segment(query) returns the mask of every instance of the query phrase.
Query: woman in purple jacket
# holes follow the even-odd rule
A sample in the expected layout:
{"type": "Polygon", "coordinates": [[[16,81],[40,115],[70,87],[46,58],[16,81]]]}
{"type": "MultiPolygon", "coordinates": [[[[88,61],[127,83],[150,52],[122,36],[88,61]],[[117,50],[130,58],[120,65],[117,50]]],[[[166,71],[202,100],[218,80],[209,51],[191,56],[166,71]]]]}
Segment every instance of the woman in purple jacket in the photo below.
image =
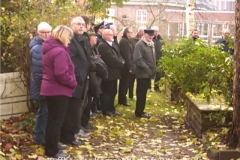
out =
{"type": "Polygon", "coordinates": [[[43,45],[43,56],[42,60],[43,66],[43,77],[40,94],[46,98],[48,105],[48,109],[49,115],[46,129],[45,140],[45,155],[49,157],[56,158],[68,158],[69,154],[61,152],[58,148],[58,144],[60,137],[60,131],[66,114],[68,103],[69,97],[71,97],[77,85],[77,84],[74,72],[74,66],[70,58],[68,45],[70,41],[73,36],[73,31],[66,26],[62,25],[56,27],[53,31],[51,36],[47,39],[43,45]]]}

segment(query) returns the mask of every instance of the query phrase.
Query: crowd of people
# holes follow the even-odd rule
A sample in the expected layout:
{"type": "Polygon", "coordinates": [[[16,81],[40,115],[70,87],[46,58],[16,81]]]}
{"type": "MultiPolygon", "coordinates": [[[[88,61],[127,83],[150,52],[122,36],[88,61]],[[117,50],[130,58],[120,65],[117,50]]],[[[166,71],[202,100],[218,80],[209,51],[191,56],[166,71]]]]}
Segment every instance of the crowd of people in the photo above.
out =
{"type": "Polygon", "coordinates": [[[146,101],[146,96],[151,84],[151,79],[155,78],[154,90],[160,92],[158,85],[159,81],[162,76],[160,72],[156,72],[156,66],[162,55],[161,49],[163,44],[162,39],[159,33],[159,29],[156,25],[151,28],[139,27],[136,36],[132,27],[124,27],[122,37],[118,42],[117,35],[117,27],[113,24],[103,22],[93,27],[90,19],[86,16],[81,16],[71,19],[70,26],[60,25],[53,29],[49,23],[41,22],[37,28],[37,34],[30,43],[32,64],[31,71],[31,99],[38,101],[39,107],[36,118],[36,129],[34,137],[34,144],[45,146],[45,156],[55,158],[66,158],[70,155],[61,151],[68,149],[69,145],[75,146],[84,145],[84,141],[80,138],[88,138],[88,133],[98,128],[89,122],[91,116],[101,113],[104,116],[120,116],[123,114],[117,111],[115,103],[115,98],[118,93],[118,105],[122,105],[128,107],[133,105],[129,103],[128,98],[133,99],[135,92],[136,94],[136,103],[135,116],[142,118],[150,118],[150,115],[144,112],[146,101]],[[136,92],[134,90],[134,83],[136,79],[136,92]]]}
{"type": "MultiPolygon", "coordinates": [[[[145,112],[146,96],[148,91],[151,91],[151,79],[154,79],[154,90],[160,93],[159,82],[164,73],[155,70],[158,63],[162,56],[163,39],[159,33],[159,26],[154,26],[147,28],[142,26],[138,28],[136,36],[132,27],[125,27],[122,32],[121,38],[118,42],[117,35],[117,26],[111,23],[101,23],[94,26],[87,16],[80,16],[72,19],[70,23],[70,27],[64,25],[60,25],[53,29],[49,23],[41,22],[37,28],[37,34],[32,40],[29,45],[31,52],[32,65],[31,68],[31,82],[30,86],[31,94],[31,99],[36,100],[39,106],[36,118],[36,128],[34,138],[34,144],[45,146],[45,156],[55,158],[66,158],[70,155],[61,151],[68,149],[69,145],[75,146],[84,145],[84,141],[80,138],[89,138],[88,133],[97,129],[97,127],[89,122],[91,117],[100,113],[104,116],[121,116],[122,114],[116,110],[115,99],[118,94],[118,105],[122,105],[127,107],[132,106],[127,99],[134,99],[134,93],[136,93],[135,116],[142,118],[150,118],[149,114],[145,112]],[[134,84],[136,80],[136,91],[134,91],[134,84]]],[[[225,29],[223,37],[215,43],[223,44],[223,50],[233,54],[233,50],[230,49],[227,39],[231,31],[225,29]]],[[[195,42],[199,37],[198,29],[193,29],[191,36],[195,42]]]]}

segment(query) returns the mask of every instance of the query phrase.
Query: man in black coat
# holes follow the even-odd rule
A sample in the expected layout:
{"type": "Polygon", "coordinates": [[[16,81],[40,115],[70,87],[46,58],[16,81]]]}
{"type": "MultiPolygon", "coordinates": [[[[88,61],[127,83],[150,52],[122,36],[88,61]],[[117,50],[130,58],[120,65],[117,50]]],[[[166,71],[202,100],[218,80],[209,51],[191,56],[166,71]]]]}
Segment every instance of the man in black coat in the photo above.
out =
{"type": "Polygon", "coordinates": [[[136,92],[137,96],[136,107],[135,113],[136,117],[149,118],[151,116],[144,112],[146,101],[146,96],[150,81],[155,75],[156,69],[156,61],[154,44],[152,40],[154,35],[154,30],[149,29],[145,29],[144,32],[143,38],[139,41],[137,43],[134,50],[134,54],[133,59],[136,66],[135,75],[136,73],[137,85],[136,92]]]}
{"type": "Polygon", "coordinates": [[[89,123],[90,119],[90,115],[92,103],[92,100],[93,94],[89,91],[93,89],[91,88],[94,86],[90,85],[90,83],[93,79],[93,76],[90,77],[90,75],[92,75],[96,72],[96,66],[93,62],[91,58],[92,50],[92,46],[90,43],[90,38],[87,32],[86,31],[89,31],[91,27],[91,23],[89,18],[86,16],[82,16],[85,22],[85,28],[86,28],[85,32],[79,36],[80,40],[83,41],[85,46],[84,46],[86,50],[87,58],[89,64],[89,88],[87,95],[87,103],[85,107],[84,108],[83,113],[81,119],[81,128],[78,134],[81,137],[86,137],[86,135],[85,133],[93,130],[97,128],[93,125],[94,124],[89,123]]]}
{"type": "Polygon", "coordinates": [[[117,112],[114,106],[115,97],[117,93],[117,80],[121,78],[121,74],[120,71],[124,66],[124,61],[116,48],[116,44],[114,43],[113,42],[113,34],[112,30],[108,29],[105,29],[102,34],[103,38],[98,47],[98,50],[100,54],[102,59],[105,63],[107,65],[108,73],[108,78],[102,82],[102,93],[100,97],[101,104],[102,108],[102,114],[106,116],[117,115],[122,115],[118,112],[117,112]]]}
{"type": "Polygon", "coordinates": [[[118,98],[118,104],[126,106],[131,106],[130,102],[129,104],[126,96],[129,85],[130,76],[133,70],[133,48],[129,39],[133,37],[133,33],[132,28],[126,27],[123,32],[123,36],[119,43],[119,47],[120,53],[123,58],[125,62],[124,67],[122,70],[122,75],[119,83],[118,98]]]}
{"type": "MultiPolygon", "coordinates": [[[[134,93],[133,95],[134,90],[134,86],[135,80],[136,79],[134,67],[130,75],[129,85],[129,89],[128,93],[129,91],[128,95],[130,99],[133,99],[134,93]]],[[[144,31],[142,31],[146,28],[142,26],[138,28],[138,31],[136,36],[130,39],[131,44],[133,49],[134,50],[136,43],[142,38],[144,31]]]]}
{"type": "MultiPolygon", "coordinates": [[[[154,30],[154,35],[153,39],[155,50],[156,61],[156,65],[158,65],[158,61],[162,58],[162,52],[163,40],[159,33],[159,27],[155,26],[151,27],[152,30],[154,30]]],[[[159,86],[159,82],[162,76],[162,72],[158,71],[157,71],[155,76],[154,85],[154,89],[156,92],[160,92],[159,86]]]]}
{"type": "Polygon", "coordinates": [[[83,141],[75,139],[75,134],[76,134],[80,131],[81,125],[81,119],[84,108],[86,106],[87,102],[88,81],[89,69],[89,64],[88,57],[84,42],[81,38],[81,36],[84,32],[85,28],[85,23],[82,17],[76,17],[72,19],[71,23],[71,27],[74,32],[74,36],[71,41],[69,45],[70,49],[70,55],[72,60],[75,67],[75,74],[78,85],[73,95],[69,100],[68,108],[61,132],[61,142],[65,143],[66,144],[76,145],[80,145],[84,144],[83,141]]]}

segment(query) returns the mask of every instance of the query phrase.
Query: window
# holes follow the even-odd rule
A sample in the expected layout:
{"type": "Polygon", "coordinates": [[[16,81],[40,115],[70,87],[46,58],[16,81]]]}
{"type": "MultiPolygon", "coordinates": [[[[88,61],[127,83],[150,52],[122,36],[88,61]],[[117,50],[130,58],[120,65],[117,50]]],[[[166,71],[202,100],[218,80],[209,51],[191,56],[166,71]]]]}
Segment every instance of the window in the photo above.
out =
{"type": "Polygon", "coordinates": [[[114,17],[115,15],[115,10],[111,8],[108,9],[108,14],[106,14],[110,17],[114,17]]]}
{"type": "Polygon", "coordinates": [[[227,1],[226,4],[226,10],[230,11],[234,11],[235,9],[235,2],[227,1]]]}
{"type": "Polygon", "coordinates": [[[114,22],[114,18],[113,18],[115,15],[115,9],[111,8],[110,7],[107,11],[107,14],[108,18],[105,18],[104,21],[108,23],[113,23],[114,22]]]}
{"type": "Polygon", "coordinates": [[[221,36],[222,34],[223,25],[221,24],[213,24],[212,27],[212,36],[221,36]]]}
{"type": "Polygon", "coordinates": [[[208,35],[208,24],[206,23],[196,23],[196,26],[199,32],[199,35],[208,35]]]}
{"type": "Polygon", "coordinates": [[[235,1],[233,0],[217,0],[215,4],[216,4],[217,9],[223,11],[234,11],[235,9],[235,1]]]}
{"type": "Polygon", "coordinates": [[[137,10],[136,13],[136,21],[139,23],[146,23],[147,21],[147,10],[137,10]]]}

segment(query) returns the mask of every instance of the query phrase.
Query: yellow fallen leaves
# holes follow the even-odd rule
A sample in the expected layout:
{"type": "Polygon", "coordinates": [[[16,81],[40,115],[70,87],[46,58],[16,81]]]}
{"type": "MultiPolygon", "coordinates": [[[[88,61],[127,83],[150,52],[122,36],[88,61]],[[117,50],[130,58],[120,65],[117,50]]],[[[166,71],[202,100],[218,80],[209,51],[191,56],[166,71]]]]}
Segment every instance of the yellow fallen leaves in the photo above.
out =
{"type": "Polygon", "coordinates": [[[119,147],[119,148],[122,152],[123,153],[130,153],[132,150],[132,148],[126,147],[119,147]]]}
{"type": "Polygon", "coordinates": [[[11,43],[14,41],[14,37],[10,35],[7,39],[8,42],[11,43]]]}
{"type": "Polygon", "coordinates": [[[126,145],[132,145],[133,144],[133,140],[131,139],[126,139],[125,142],[126,145]]]}
{"type": "Polygon", "coordinates": [[[158,137],[161,137],[166,133],[162,131],[158,131],[157,134],[158,137]]]}

